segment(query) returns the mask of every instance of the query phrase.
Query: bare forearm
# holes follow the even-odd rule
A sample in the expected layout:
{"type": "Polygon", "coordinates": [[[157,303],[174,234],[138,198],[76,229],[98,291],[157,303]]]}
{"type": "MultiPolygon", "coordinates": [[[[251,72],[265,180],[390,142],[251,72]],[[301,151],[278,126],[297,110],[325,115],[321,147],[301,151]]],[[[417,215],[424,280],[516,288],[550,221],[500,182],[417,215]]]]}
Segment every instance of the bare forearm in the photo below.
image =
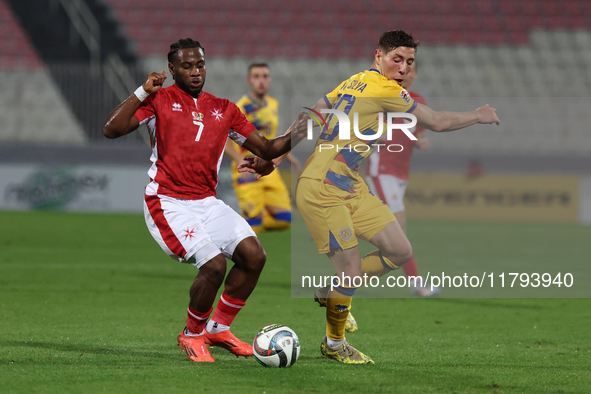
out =
{"type": "Polygon", "coordinates": [[[116,138],[127,134],[134,130],[130,130],[130,125],[132,118],[139,107],[141,103],[135,94],[133,94],[124,101],[110,113],[104,126],[103,127],[103,134],[108,138],[116,138]]]}
{"type": "Polygon", "coordinates": [[[306,137],[307,133],[307,121],[310,117],[305,112],[301,112],[298,117],[294,122],[289,128],[283,136],[277,137],[271,141],[275,143],[275,140],[281,140],[276,144],[279,146],[275,149],[278,149],[281,153],[275,157],[282,156],[290,152],[298,144],[306,137]]]}
{"type": "Polygon", "coordinates": [[[269,161],[280,157],[285,155],[291,150],[292,146],[292,141],[291,134],[287,134],[282,136],[274,138],[268,141],[265,151],[261,153],[260,157],[264,159],[269,161]]]}
{"type": "Polygon", "coordinates": [[[435,112],[434,126],[433,131],[439,132],[443,132],[456,130],[464,128],[479,123],[479,114],[475,111],[468,112],[435,112]]]}
{"type": "Polygon", "coordinates": [[[268,161],[275,159],[286,154],[302,140],[306,134],[306,121],[307,117],[305,114],[301,113],[298,118],[290,127],[284,135],[268,140],[258,133],[259,134],[252,133],[242,146],[254,153],[257,156],[268,161]]]}
{"type": "Polygon", "coordinates": [[[272,146],[268,149],[272,150],[271,159],[287,154],[305,138],[307,129],[307,122],[308,116],[302,113],[287,131],[284,135],[275,138],[269,141],[272,146]]]}
{"type": "Polygon", "coordinates": [[[480,107],[475,111],[467,112],[447,112],[445,111],[437,112],[424,105],[419,103],[413,113],[416,117],[418,126],[437,132],[451,131],[461,129],[478,123],[485,124],[500,123],[498,116],[496,114],[496,110],[488,105],[480,107]]]}
{"type": "Polygon", "coordinates": [[[110,113],[106,122],[103,128],[103,134],[108,138],[115,138],[120,137],[133,131],[139,126],[139,122],[134,116],[143,101],[151,94],[156,92],[161,88],[163,83],[166,78],[166,71],[159,73],[151,73],[145,83],[139,88],[129,97],[119,105],[110,113]]]}

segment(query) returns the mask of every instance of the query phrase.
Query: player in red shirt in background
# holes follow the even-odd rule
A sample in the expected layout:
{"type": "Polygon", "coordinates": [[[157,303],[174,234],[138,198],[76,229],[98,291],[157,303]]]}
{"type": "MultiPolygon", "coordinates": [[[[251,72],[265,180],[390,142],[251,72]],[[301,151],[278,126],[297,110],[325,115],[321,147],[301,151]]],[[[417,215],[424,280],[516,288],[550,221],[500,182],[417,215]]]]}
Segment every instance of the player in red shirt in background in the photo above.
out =
{"type": "MultiPolygon", "coordinates": [[[[391,152],[386,149],[381,149],[370,155],[366,169],[367,183],[371,190],[386,204],[395,215],[402,229],[406,232],[406,214],[403,200],[408,181],[413,148],[426,150],[429,146],[429,139],[424,135],[425,129],[417,126],[413,132],[417,140],[410,140],[404,133],[393,133],[392,140],[388,141],[379,141],[379,143],[390,144],[397,144],[403,147],[400,152],[391,152]]],[[[402,83],[402,85],[416,102],[426,105],[426,99],[410,90],[413,82],[418,74],[417,65],[414,61],[409,72],[402,83]]],[[[410,287],[412,293],[424,297],[433,296],[440,292],[440,288],[436,287],[432,290],[423,280],[418,281],[411,278],[410,287]]],[[[402,266],[407,277],[418,277],[419,273],[413,256],[407,263],[402,266]]]]}
{"type": "MultiPolygon", "coordinates": [[[[152,165],[148,173],[151,181],[146,188],[144,205],[145,219],[150,233],[167,254],[178,261],[191,264],[198,268],[199,272],[190,288],[190,298],[186,327],[176,339],[191,360],[198,362],[214,362],[205,344],[222,347],[239,356],[253,356],[252,346],[237,339],[228,329],[254,289],[266,260],[265,252],[252,229],[241,216],[216,197],[217,176],[227,138],[231,138],[240,145],[267,161],[286,154],[297,141],[289,132],[272,140],[264,138],[233,103],[202,91],[206,75],[204,51],[199,42],[188,39],[182,39],[171,45],[168,55],[168,68],[175,82],[171,87],[161,88],[167,73],[154,73],[127,99],[111,112],[103,129],[104,136],[114,139],[136,130],[140,124],[147,124],[152,147],[152,165]],[[225,278],[225,287],[212,318],[207,323],[218,290],[225,278]],[[231,259],[234,263],[226,278],[226,259],[231,259]]],[[[270,162],[265,165],[271,169],[275,166],[270,162]]]]}

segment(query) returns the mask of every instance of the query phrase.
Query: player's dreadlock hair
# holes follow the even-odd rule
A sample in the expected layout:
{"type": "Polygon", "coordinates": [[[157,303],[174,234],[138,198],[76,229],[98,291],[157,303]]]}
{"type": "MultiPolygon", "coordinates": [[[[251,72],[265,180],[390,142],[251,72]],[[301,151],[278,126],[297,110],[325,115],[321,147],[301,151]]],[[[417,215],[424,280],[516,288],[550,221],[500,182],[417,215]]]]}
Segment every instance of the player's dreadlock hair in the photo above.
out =
{"type": "Polygon", "coordinates": [[[419,44],[411,35],[401,30],[392,30],[394,31],[389,31],[382,34],[379,41],[378,47],[382,52],[387,53],[394,49],[398,47],[407,47],[412,48],[416,50],[419,44]]]}
{"type": "Polygon", "coordinates": [[[173,63],[173,58],[176,54],[179,49],[196,48],[201,48],[204,53],[204,49],[199,42],[194,40],[190,38],[180,39],[176,42],[170,45],[170,50],[167,57],[169,62],[173,63]]]}

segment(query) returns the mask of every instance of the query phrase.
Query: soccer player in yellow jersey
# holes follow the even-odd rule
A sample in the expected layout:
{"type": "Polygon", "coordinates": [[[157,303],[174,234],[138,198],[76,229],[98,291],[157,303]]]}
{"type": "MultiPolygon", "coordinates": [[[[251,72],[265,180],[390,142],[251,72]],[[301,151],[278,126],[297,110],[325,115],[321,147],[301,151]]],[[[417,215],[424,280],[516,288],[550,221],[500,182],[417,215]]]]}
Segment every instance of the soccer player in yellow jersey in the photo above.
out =
{"type": "MultiPolygon", "coordinates": [[[[415,102],[401,85],[414,61],[418,43],[404,31],[396,30],[382,34],[370,69],[352,76],[315,104],[313,110],[319,113],[324,109],[338,110],[347,115],[348,122],[335,113],[328,115],[313,152],[308,160],[300,177],[296,193],[296,202],[319,252],[328,256],[332,262],[339,278],[379,277],[405,264],[413,255],[411,246],[404,232],[387,206],[371,193],[358,171],[361,164],[371,153],[371,136],[383,127],[381,113],[408,112],[416,117],[418,126],[438,132],[457,130],[477,123],[490,124],[499,122],[495,109],[487,105],[470,112],[437,112],[422,104],[415,102]],[[366,240],[379,249],[361,259],[358,248],[358,239],[366,240]],[[360,138],[350,129],[349,137],[340,135],[341,127],[345,128],[348,124],[365,138],[360,138]]],[[[346,364],[374,363],[372,359],[350,345],[345,338],[345,330],[352,298],[360,282],[344,280],[339,284],[316,291],[316,297],[322,306],[326,306],[326,335],[320,347],[321,353],[327,357],[346,364]]],[[[256,158],[240,167],[240,171],[256,172],[263,176],[274,168],[263,160],[256,158]]],[[[302,133],[302,114],[288,132],[302,133]]]]}
{"type": "MultiPolygon", "coordinates": [[[[232,168],[233,186],[239,202],[241,213],[257,234],[263,231],[289,229],[291,222],[291,202],[289,193],[278,171],[273,172],[268,176],[259,179],[253,174],[237,172],[237,166],[243,163],[245,156],[252,156],[251,152],[241,147],[229,138],[224,152],[233,159],[232,168]]],[[[236,104],[254,126],[268,139],[276,137],[278,122],[278,103],[276,99],[267,95],[271,80],[269,66],[265,63],[254,63],[249,66],[247,74],[247,83],[250,89],[249,94],[242,97],[236,104]]],[[[288,153],[285,158],[293,165],[295,170],[299,172],[301,165],[297,159],[288,153]]]]}

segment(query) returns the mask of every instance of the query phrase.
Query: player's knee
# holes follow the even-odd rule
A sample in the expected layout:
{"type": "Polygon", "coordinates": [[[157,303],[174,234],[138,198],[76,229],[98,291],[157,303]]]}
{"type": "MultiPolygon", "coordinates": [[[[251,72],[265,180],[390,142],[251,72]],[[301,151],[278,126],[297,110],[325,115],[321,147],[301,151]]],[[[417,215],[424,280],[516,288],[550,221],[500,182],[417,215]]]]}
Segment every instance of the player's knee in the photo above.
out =
{"type": "Polygon", "coordinates": [[[224,256],[220,254],[209,261],[203,265],[200,269],[199,275],[204,277],[209,281],[219,286],[223,283],[225,276],[227,267],[226,264],[226,260],[224,256]]]}
{"type": "Polygon", "coordinates": [[[413,256],[413,251],[409,242],[407,244],[395,250],[382,251],[383,254],[396,266],[400,267],[408,262],[413,256]]]}
{"type": "Polygon", "coordinates": [[[266,253],[259,241],[251,243],[248,253],[247,259],[247,263],[246,265],[249,270],[260,273],[263,269],[266,262],[266,253]]]}
{"type": "Polygon", "coordinates": [[[410,249],[405,254],[401,256],[398,264],[397,264],[399,267],[404,265],[405,264],[409,261],[410,261],[413,256],[413,253],[412,248],[408,248],[410,249]]]}
{"type": "Polygon", "coordinates": [[[233,261],[240,266],[243,270],[258,273],[262,271],[266,262],[266,252],[256,237],[250,237],[241,242],[236,249],[233,257],[233,261]]]}
{"type": "Polygon", "coordinates": [[[264,249],[260,247],[260,250],[256,253],[252,259],[252,263],[250,264],[250,268],[254,271],[260,273],[263,269],[266,263],[266,253],[264,249]]]}

